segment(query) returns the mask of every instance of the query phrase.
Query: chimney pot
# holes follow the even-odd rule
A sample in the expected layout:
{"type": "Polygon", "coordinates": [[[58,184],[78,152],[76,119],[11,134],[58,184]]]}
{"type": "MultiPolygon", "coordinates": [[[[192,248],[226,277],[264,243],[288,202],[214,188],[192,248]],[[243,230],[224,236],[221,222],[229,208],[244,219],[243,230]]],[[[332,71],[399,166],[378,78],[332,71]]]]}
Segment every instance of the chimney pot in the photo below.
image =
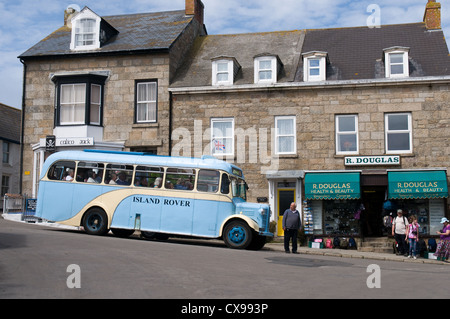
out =
{"type": "Polygon", "coordinates": [[[424,22],[428,30],[440,30],[441,28],[441,5],[440,3],[435,1],[436,0],[428,0],[428,2],[426,6],[424,17],[424,22]]]}

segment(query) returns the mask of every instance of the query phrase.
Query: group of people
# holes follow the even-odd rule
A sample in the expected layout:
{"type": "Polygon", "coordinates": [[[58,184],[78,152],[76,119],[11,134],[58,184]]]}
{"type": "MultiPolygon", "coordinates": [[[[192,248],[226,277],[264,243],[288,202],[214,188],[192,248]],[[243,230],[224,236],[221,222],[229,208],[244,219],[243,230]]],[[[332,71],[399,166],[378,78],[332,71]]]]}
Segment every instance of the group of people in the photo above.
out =
{"type": "MultiPolygon", "coordinates": [[[[398,255],[404,255],[410,258],[417,259],[417,244],[419,240],[419,230],[420,226],[416,216],[410,216],[409,221],[403,214],[403,209],[397,209],[397,217],[393,218],[392,229],[392,234],[398,244],[398,255]],[[407,243],[407,242],[409,242],[409,249],[407,243]]],[[[282,227],[284,231],[284,247],[286,253],[290,253],[290,242],[292,239],[292,253],[297,253],[297,236],[298,232],[301,228],[301,219],[300,214],[296,208],[296,203],[292,202],[289,209],[284,212],[282,222],[282,227]]],[[[437,234],[441,237],[434,255],[441,260],[448,261],[450,254],[450,222],[445,216],[440,220],[443,227],[437,234]]]]}
{"type": "MultiPolygon", "coordinates": [[[[409,221],[404,215],[402,209],[397,209],[397,217],[394,218],[392,224],[392,233],[398,245],[398,251],[397,255],[404,255],[410,258],[417,259],[417,244],[419,240],[419,230],[420,226],[418,223],[416,215],[410,216],[409,221]],[[407,244],[409,241],[409,249],[407,244]]],[[[448,261],[450,254],[450,221],[444,217],[441,220],[441,224],[443,224],[443,228],[436,233],[441,237],[436,250],[434,255],[442,260],[448,261]]]]}

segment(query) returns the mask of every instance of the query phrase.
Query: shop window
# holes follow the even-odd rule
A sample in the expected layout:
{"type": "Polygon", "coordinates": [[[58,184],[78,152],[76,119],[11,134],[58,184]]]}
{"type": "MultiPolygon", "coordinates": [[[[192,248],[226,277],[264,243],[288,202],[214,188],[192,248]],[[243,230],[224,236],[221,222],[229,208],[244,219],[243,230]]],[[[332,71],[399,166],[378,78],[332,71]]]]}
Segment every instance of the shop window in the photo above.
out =
{"type": "Polygon", "coordinates": [[[275,118],[275,146],[276,154],[282,155],[287,154],[296,154],[296,116],[280,116],[275,118]]]}
{"type": "Polygon", "coordinates": [[[230,118],[222,118],[220,119],[211,119],[211,143],[212,155],[234,155],[234,119],[230,118]]]}
{"type": "Polygon", "coordinates": [[[411,113],[392,113],[390,114],[385,114],[385,129],[386,151],[387,154],[412,153],[412,132],[411,113]]]}
{"type": "Polygon", "coordinates": [[[153,123],[157,122],[157,91],[158,93],[157,81],[137,81],[136,84],[135,118],[135,123],[153,123]]]}
{"type": "Polygon", "coordinates": [[[347,155],[352,154],[358,154],[359,150],[358,141],[358,115],[336,115],[336,154],[340,155],[343,154],[347,155]]]}

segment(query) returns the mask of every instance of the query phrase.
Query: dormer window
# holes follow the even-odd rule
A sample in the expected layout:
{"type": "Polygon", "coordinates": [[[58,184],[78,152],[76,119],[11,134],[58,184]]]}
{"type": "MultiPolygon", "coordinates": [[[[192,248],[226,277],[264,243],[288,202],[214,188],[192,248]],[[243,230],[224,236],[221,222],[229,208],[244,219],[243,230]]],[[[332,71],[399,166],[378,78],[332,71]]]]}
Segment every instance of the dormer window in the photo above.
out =
{"type": "Polygon", "coordinates": [[[100,30],[101,18],[89,9],[90,8],[85,7],[84,9],[72,18],[72,29],[71,50],[89,50],[96,49],[100,48],[100,30]]]}
{"type": "Polygon", "coordinates": [[[388,78],[409,77],[409,48],[403,47],[394,47],[390,48],[384,49],[385,71],[386,77],[388,78]]]}
{"type": "Polygon", "coordinates": [[[272,84],[277,82],[277,77],[281,64],[277,56],[262,55],[260,56],[256,56],[254,60],[254,82],[262,84],[272,84]]]}
{"type": "Polygon", "coordinates": [[[235,77],[237,73],[241,67],[235,58],[229,57],[220,57],[212,59],[212,85],[217,86],[229,86],[234,84],[235,77]]]}
{"type": "Polygon", "coordinates": [[[325,52],[314,51],[314,52],[303,53],[304,77],[304,82],[317,81],[326,81],[326,71],[327,53],[325,52]]]}

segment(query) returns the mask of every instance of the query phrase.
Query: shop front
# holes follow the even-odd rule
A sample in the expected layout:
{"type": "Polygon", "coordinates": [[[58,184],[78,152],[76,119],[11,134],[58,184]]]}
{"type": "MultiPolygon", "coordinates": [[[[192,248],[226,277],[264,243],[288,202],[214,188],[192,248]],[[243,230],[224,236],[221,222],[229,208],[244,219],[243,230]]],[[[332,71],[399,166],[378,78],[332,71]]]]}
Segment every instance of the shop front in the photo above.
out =
{"type": "Polygon", "coordinates": [[[340,236],[358,236],[360,227],[358,212],[360,212],[361,202],[361,188],[360,183],[361,175],[361,171],[340,171],[338,172],[307,172],[305,175],[305,200],[303,203],[304,226],[306,235],[340,236]]]}
{"type": "Polygon", "coordinates": [[[333,237],[337,236],[370,237],[379,237],[391,235],[391,229],[384,224],[385,216],[395,217],[397,209],[402,209],[407,217],[415,214],[421,227],[420,234],[427,236],[434,236],[441,227],[440,221],[442,217],[446,216],[446,199],[449,195],[446,169],[406,170],[384,170],[374,170],[318,172],[310,171],[305,172],[304,183],[303,219],[306,235],[333,237]]]}
{"type": "Polygon", "coordinates": [[[420,234],[427,236],[433,236],[443,227],[440,223],[442,217],[446,216],[446,199],[449,195],[448,192],[447,173],[447,169],[430,169],[426,170],[392,170],[387,172],[389,184],[388,191],[388,200],[392,209],[402,209],[408,217],[415,215],[420,225],[420,234]]]}

